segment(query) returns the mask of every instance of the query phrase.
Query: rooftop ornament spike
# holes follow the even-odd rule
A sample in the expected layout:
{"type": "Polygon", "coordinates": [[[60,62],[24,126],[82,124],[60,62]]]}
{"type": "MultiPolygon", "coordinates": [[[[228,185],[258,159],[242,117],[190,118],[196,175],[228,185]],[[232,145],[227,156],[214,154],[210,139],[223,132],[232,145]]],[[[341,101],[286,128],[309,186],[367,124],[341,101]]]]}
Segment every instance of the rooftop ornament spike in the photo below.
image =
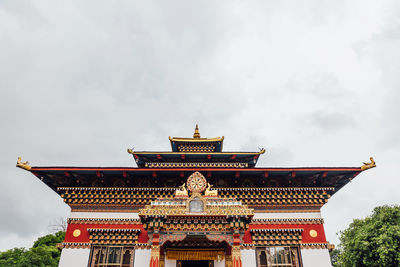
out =
{"type": "Polygon", "coordinates": [[[376,164],[373,158],[374,157],[370,157],[370,162],[368,163],[364,163],[366,162],[362,163],[365,165],[361,166],[361,170],[363,171],[368,169],[376,167],[376,164]]]}
{"type": "Polygon", "coordinates": [[[200,137],[199,128],[198,130],[198,126],[196,123],[195,131],[193,137],[194,138],[199,139],[200,137]]]}
{"type": "Polygon", "coordinates": [[[31,170],[31,166],[30,166],[28,161],[24,162],[23,163],[21,157],[18,157],[18,158],[16,166],[17,167],[30,171],[31,170]]]}

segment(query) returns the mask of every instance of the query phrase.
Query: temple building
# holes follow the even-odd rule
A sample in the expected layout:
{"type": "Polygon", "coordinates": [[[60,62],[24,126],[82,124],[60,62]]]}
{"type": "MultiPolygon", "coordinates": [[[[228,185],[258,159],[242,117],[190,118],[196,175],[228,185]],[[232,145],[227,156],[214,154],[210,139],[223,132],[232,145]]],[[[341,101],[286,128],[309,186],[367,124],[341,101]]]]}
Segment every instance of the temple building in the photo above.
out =
{"type": "Polygon", "coordinates": [[[318,267],[331,266],[329,251],[330,245],[325,236],[324,223],[320,210],[330,197],[364,170],[375,167],[374,160],[359,167],[304,167],[298,168],[256,167],[256,163],[265,150],[254,152],[223,152],[224,137],[201,138],[197,125],[193,138],[169,138],[172,152],[156,152],[128,150],[138,167],[34,167],[18,159],[17,166],[30,172],[59,194],[71,209],[65,240],[60,246],[62,250],[59,266],[66,267],[131,267],[253,267],[281,266],[288,267],[318,267]]]}

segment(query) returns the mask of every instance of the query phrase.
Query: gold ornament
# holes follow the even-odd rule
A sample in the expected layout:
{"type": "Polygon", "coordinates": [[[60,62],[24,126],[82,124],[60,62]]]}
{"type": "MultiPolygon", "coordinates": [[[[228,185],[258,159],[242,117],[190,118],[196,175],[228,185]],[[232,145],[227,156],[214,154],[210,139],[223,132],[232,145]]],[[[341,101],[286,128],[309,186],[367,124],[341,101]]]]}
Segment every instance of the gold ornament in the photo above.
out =
{"type": "Polygon", "coordinates": [[[207,182],[207,187],[205,191],[204,195],[210,197],[218,197],[218,190],[214,189],[215,190],[211,189],[212,186],[208,183],[207,182]]]}
{"type": "Polygon", "coordinates": [[[21,157],[18,157],[17,163],[16,166],[17,167],[30,171],[31,170],[31,166],[30,166],[28,161],[24,162],[22,162],[21,157]]]}
{"type": "Polygon", "coordinates": [[[186,188],[185,187],[185,183],[179,187],[178,186],[178,190],[177,188],[175,192],[175,197],[188,197],[188,192],[186,188]]]}
{"type": "Polygon", "coordinates": [[[81,235],[81,231],[78,229],[77,229],[73,231],[73,236],[75,237],[79,237],[81,235]]]}
{"type": "Polygon", "coordinates": [[[316,230],[313,229],[309,231],[310,236],[314,238],[318,236],[318,234],[316,230]]]}
{"type": "Polygon", "coordinates": [[[207,182],[205,178],[201,173],[196,171],[192,174],[191,174],[187,180],[186,185],[187,183],[188,188],[191,192],[196,193],[203,192],[206,188],[206,186],[207,182]]]}
{"type": "Polygon", "coordinates": [[[366,162],[362,163],[365,165],[361,166],[361,170],[363,171],[368,169],[376,167],[376,164],[373,158],[374,157],[370,157],[370,162],[368,163],[364,163],[366,162]]]}

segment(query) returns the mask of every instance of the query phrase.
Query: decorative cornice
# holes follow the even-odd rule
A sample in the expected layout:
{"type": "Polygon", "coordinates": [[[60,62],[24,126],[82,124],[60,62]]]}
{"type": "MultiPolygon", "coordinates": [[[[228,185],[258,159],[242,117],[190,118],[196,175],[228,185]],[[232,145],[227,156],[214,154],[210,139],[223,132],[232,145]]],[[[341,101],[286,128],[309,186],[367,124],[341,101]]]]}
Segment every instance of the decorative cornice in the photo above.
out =
{"type": "Polygon", "coordinates": [[[321,218],[285,218],[281,219],[253,219],[251,222],[251,224],[323,224],[324,222],[325,221],[321,218]]]}
{"type": "Polygon", "coordinates": [[[192,143],[209,142],[220,142],[224,140],[224,136],[220,137],[210,138],[189,138],[173,137],[169,137],[169,140],[172,142],[185,142],[192,143]]]}
{"type": "MultiPolygon", "coordinates": [[[[221,199],[235,199],[250,207],[255,209],[255,212],[263,212],[267,211],[275,212],[299,209],[303,209],[309,211],[313,209],[317,211],[326,203],[334,191],[334,187],[312,187],[308,188],[304,187],[293,188],[271,187],[245,188],[216,188],[221,199]]],[[[128,212],[133,208],[142,208],[157,199],[173,199],[177,188],[139,188],[109,187],[105,188],[97,187],[58,187],[61,196],[68,205],[75,210],[91,210],[96,211],[116,209],[128,212]]]]}
{"type": "Polygon", "coordinates": [[[255,249],[255,245],[253,244],[244,243],[240,245],[240,249],[255,249]]]}
{"type": "MultiPolygon", "coordinates": [[[[217,189],[220,191],[314,191],[316,190],[321,191],[333,191],[336,189],[333,187],[235,187],[221,187],[217,189]]],[[[135,190],[148,191],[174,191],[177,189],[174,187],[57,187],[57,191],[75,190],[96,191],[131,191],[135,190]]]]}
{"type": "Polygon", "coordinates": [[[111,223],[116,224],[141,224],[140,220],[138,219],[134,219],[114,218],[69,218],[67,221],[68,224],[94,224],[92,223],[101,224],[107,224],[111,223]]]}
{"type": "Polygon", "coordinates": [[[300,245],[301,249],[328,249],[329,245],[329,243],[303,243],[300,245]]]}
{"type": "Polygon", "coordinates": [[[264,246],[268,245],[272,246],[287,245],[297,245],[301,243],[303,229],[297,228],[286,228],[282,229],[250,229],[252,236],[252,241],[254,245],[260,246],[264,246]]]}
{"type": "Polygon", "coordinates": [[[151,245],[147,243],[136,243],[134,246],[135,249],[151,249],[151,245]]]}
{"type": "Polygon", "coordinates": [[[90,191],[133,191],[137,190],[144,191],[174,191],[177,189],[174,187],[59,187],[58,186],[57,191],[65,191],[70,190],[77,191],[75,190],[90,191]]]}
{"type": "Polygon", "coordinates": [[[250,229],[250,231],[251,233],[260,234],[260,233],[265,234],[269,233],[272,234],[291,233],[294,233],[301,234],[301,231],[302,233],[304,229],[300,228],[275,228],[271,229],[250,229]]]}
{"type": "Polygon", "coordinates": [[[183,155],[181,154],[187,155],[191,155],[189,154],[196,155],[246,155],[258,155],[263,154],[265,153],[265,149],[263,149],[258,152],[237,152],[233,151],[225,152],[179,152],[159,151],[132,151],[131,149],[127,149],[129,153],[135,155],[152,155],[156,154],[163,155],[183,155]]]}
{"type": "MultiPolygon", "coordinates": [[[[244,205],[228,206],[214,206],[206,205],[204,208],[204,212],[198,213],[195,215],[200,216],[253,216],[253,209],[246,208],[248,207],[244,205]]],[[[150,216],[148,217],[157,216],[161,216],[165,217],[174,216],[190,215],[186,206],[178,206],[174,205],[166,206],[159,206],[145,205],[147,206],[139,211],[139,216],[150,216]]]]}
{"type": "Polygon", "coordinates": [[[209,162],[211,163],[205,162],[146,162],[144,167],[153,168],[246,168],[248,167],[248,163],[235,162],[209,162]]]}
{"type": "Polygon", "coordinates": [[[221,188],[218,188],[218,190],[223,191],[279,191],[317,191],[333,191],[336,189],[333,187],[236,187],[238,188],[230,187],[225,187],[221,188]]]}
{"type": "Polygon", "coordinates": [[[141,231],[140,229],[134,228],[122,228],[124,229],[116,228],[87,228],[88,232],[93,233],[99,233],[97,232],[104,233],[137,233],[141,231]]]}
{"type": "Polygon", "coordinates": [[[71,212],[91,212],[95,213],[98,212],[119,213],[138,213],[138,212],[142,207],[143,209],[143,205],[139,206],[128,206],[130,205],[123,206],[107,205],[103,205],[99,208],[98,205],[69,205],[71,208],[71,212]]]}
{"type": "Polygon", "coordinates": [[[137,243],[138,239],[138,235],[141,231],[140,229],[130,228],[119,229],[117,228],[88,228],[87,230],[90,235],[90,240],[92,244],[97,245],[110,245],[108,244],[117,245],[132,245],[137,243]]]}
{"type": "Polygon", "coordinates": [[[90,248],[91,243],[79,243],[67,242],[63,242],[60,247],[63,248],[90,248]]]}
{"type": "MultiPolygon", "coordinates": [[[[300,206],[296,207],[290,206],[281,206],[272,207],[270,206],[262,208],[264,209],[259,209],[255,210],[255,213],[319,213],[320,211],[321,205],[317,205],[319,206],[300,206]],[[276,208],[274,209],[271,208],[276,208]]],[[[249,206],[254,208],[254,206],[253,205],[249,205],[249,206]]]]}

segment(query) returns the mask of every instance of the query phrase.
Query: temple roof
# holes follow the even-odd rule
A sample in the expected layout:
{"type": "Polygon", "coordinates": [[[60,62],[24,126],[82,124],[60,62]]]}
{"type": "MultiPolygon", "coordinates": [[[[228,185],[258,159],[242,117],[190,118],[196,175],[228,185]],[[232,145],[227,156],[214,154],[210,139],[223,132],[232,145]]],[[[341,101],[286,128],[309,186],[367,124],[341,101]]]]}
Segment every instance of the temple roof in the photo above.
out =
{"type": "Polygon", "coordinates": [[[193,138],[170,138],[172,148],[172,152],[157,152],[127,150],[134,158],[139,168],[126,167],[31,167],[28,161],[24,162],[18,157],[17,166],[31,172],[56,192],[58,187],[94,188],[117,187],[162,188],[175,188],[183,184],[192,173],[199,172],[206,177],[208,182],[218,188],[257,188],[261,190],[265,188],[305,188],[328,187],[332,188],[332,194],[342,187],[363,171],[376,166],[375,162],[371,156],[370,162],[365,163],[360,167],[310,167],[274,168],[268,167],[260,168],[255,166],[260,155],[264,153],[264,148],[258,152],[222,152],[223,137],[211,138],[201,138],[197,124],[193,138]]]}
{"type": "Polygon", "coordinates": [[[137,151],[128,150],[128,153],[132,154],[139,168],[156,167],[172,168],[173,167],[197,167],[201,168],[206,167],[231,167],[235,166],[239,168],[246,168],[255,166],[260,155],[266,151],[262,150],[258,152],[159,152],[137,151]]]}
{"type": "Polygon", "coordinates": [[[198,126],[196,123],[195,131],[192,138],[174,137],[168,137],[171,143],[171,147],[173,152],[221,152],[223,144],[224,137],[206,138],[201,138],[198,126]]]}
{"type": "Polygon", "coordinates": [[[147,168],[151,167],[166,168],[184,167],[213,168],[224,168],[228,167],[244,168],[255,167],[260,154],[266,153],[264,149],[262,149],[258,152],[222,152],[222,149],[224,137],[208,138],[201,138],[197,124],[192,138],[169,137],[170,143],[171,141],[172,152],[159,151],[133,151],[133,149],[128,149],[128,153],[132,154],[139,168],[147,168]]]}
{"type": "Polygon", "coordinates": [[[114,167],[105,168],[103,167],[31,167],[30,171],[55,191],[57,187],[122,187],[126,186],[133,187],[176,187],[182,184],[193,172],[198,171],[208,178],[206,179],[217,187],[308,187],[335,187],[335,192],[349,182],[362,171],[362,167],[357,167],[337,168],[333,167],[319,168],[247,168],[243,169],[231,168],[174,168],[170,169],[160,168],[136,168],[114,167]]]}

